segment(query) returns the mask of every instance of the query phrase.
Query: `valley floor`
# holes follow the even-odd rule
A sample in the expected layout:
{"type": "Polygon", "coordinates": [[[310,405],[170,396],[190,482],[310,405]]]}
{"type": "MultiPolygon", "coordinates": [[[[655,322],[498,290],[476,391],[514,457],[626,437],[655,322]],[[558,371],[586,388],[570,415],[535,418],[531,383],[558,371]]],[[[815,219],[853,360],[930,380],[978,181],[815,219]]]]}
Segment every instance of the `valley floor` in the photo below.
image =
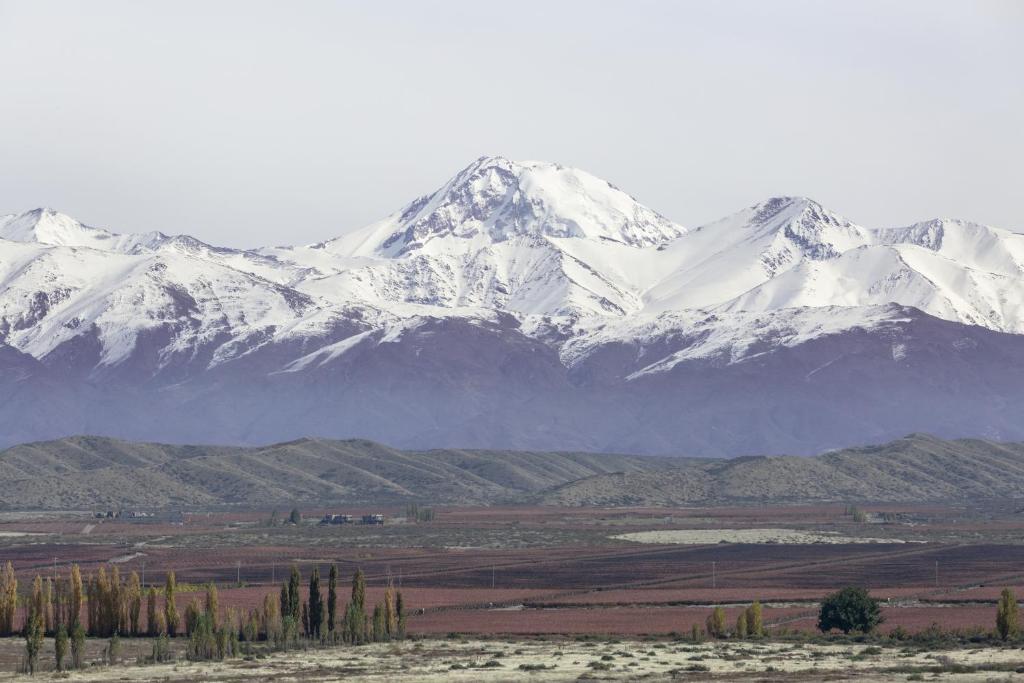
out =
{"type": "MultiPolygon", "coordinates": [[[[409,641],[352,648],[312,649],[212,664],[184,662],[185,638],[172,639],[177,664],[136,666],[151,653],[152,640],[123,637],[118,667],[103,666],[105,640],[89,639],[85,670],[64,675],[67,680],[185,681],[476,680],[823,680],[1005,680],[1024,670],[1024,640],[1005,648],[991,638],[1000,591],[1007,586],[1024,595],[1024,517],[1016,500],[982,506],[826,505],[681,508],[437,507],[429,521],[415,523],[402,508],[341,507],[306,509],[306,521],[287,525],[271,510],[195,510],[172,516],[102,519],[89,512],[0,512],[0,563],[12,562],[24,595],[37,575],[65,574],[73,561],[87,576],[117,567],[123,577],[137,571],[144,584],[162,587],[166,571],[177,572],[179,613],[213,581],[218,585],[221,609],[247,614],[270,594],[275,599],[291,565],[298,566],[304,581],[316,567],[324,577],[332,564],[339,568],[343,600],[355,569],[365,571],[367,604],[380,604],[388,581],[401,589],[408,612],[409,641]],[[822,644],[814,624],[823,595],[847,585],[865,586],[881,601],[884,622],[870,643],[822,644]],[[722,606],[729,626],[753,600],[761,601],[768,640],[693,643],[688,638],[693,626],[703,627],[714,606],[722,606]],[[365,514],[383,512],[385,525],[318,525],[324,513],[365,514]]],[[[15,679],[25,651],[24,638],[0,638],[0,681],[15,679]]],[[[53,676],[53,638],[46,638],[38,680],[53,676]]]]}

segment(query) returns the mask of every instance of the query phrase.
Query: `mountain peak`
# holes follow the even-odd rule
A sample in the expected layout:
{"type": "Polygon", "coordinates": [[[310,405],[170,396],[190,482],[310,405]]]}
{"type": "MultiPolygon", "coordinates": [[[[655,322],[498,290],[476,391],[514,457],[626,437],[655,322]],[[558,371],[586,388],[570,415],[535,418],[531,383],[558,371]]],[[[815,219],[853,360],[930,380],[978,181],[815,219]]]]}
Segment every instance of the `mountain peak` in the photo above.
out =
{"type": "Polygon", "coordinates": [[[681,235],[685,230],[609,183],[581,170],[541,161],[512,161],[502,156],[483,156],[464,168],[434,193],[421,197],[388,218],[354,234],[325,244],[335,250],[360,255],[399,257],[420,251],[430,242],[458,240],[483,246],[516,238],[539,239],[578,238],[616,242],[633,247],[656,246],[681,235]]]}
{"type": "Polygon", "coordinates": [[[99,235],[111,235],[105,231],[84,225],[67,215],[50,208],[41,207],[18,215],[9,216],[6,220],[0,223],[0,238],[20,242],[35,242],[57,246],[80,246],[83,239],[90,240],[99,235]]]}
{"type": "Polygon", "coordinates": [[[783,196],[771,198],[751,208],[747,225],[761,235],[774,234],[773,243],[775,248],[791,252],[795,250],[808,258],[819,260],[833,258],[851,248],[871,243],[870,231],[851,222],[842,216],[827,209],[814,200],[800,196],[783,196]]]}
{"type": "Polygon", "coordinates": [[[0,239],[62,247],[82,247],[126,253],[153,248],[169,239],[165,234],[156,231],[136,234],[119,234],[104,229],[86,225],[66,214],[51,208],[40,207],[17,215],[0,217],[0,239]]]}

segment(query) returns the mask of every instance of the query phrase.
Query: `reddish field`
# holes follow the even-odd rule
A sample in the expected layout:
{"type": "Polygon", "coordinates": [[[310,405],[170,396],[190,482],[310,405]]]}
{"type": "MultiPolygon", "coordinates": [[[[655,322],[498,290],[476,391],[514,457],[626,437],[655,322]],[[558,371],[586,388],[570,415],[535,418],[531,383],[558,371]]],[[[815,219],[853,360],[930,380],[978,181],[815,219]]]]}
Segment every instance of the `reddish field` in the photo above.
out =
{"type": "MultiPolygon", "coordinates": [[[[921,629],[935,621],[945,626],[992,626],[993,606],[958,603],[994,602],[1003,585],[1017,586],[1024,596],[1024,545],[984,540],[984,532],[1024,536],[1024,519],[987,511],[973,517],[962,510],[937,507],[879,507],[873,512],[893,512],[914,522],[858,529],[867,536],[889,537],[903,533],[926,543],[775,545],[641,545],[610,540],[611,536],[627,531],[672,528],[809,528],[848,533],[856,530],[842,505],[692,509],[445,508],[431,524],[414,525],[392,522],[381,528],[266,527],[269,511],[187,514],[180,525],[161,521],[97,520],[85,517],[0,521],[0,531],[48,534],[40,537],[0,536],[0,561],[12,560],[24,590],[35,574],[62,573],[73,560],[88,574],[115,559],[122,575],[145,569],[146,582],[162,583],[167,570],[175,570],[180,584],[219,583],[222,607],[248,610],[277,592],[291,565],[298,564],[305,579],[316,565],[324,583],[331,563],[341,570],[341,601],[347,599],[351,574],[359,567],[368,575],[368,602],[379,602],[387,578],[400,585],[411,614],[409,629],[417,633],[663,633],[686,630],[707,618],[709,604],[806,603],[765,607],[765,623],[783,621],[787,627],[814,628],[813,605],[826,593],[848,584],[868,587],[876,597],[901,601],[886,608],[887,628],[921,629]],[[972,540],[949,540],[950,529],[972,540]],[[521,604],[528,609],[494,610],[521,604]],[[230,589],[238,577],[246,587],[230,589]]],[[[364,509],[332,508],[330,512],[360,514],[364,509]]],[[[180,593],[179,612],[194,597],[180,593]]],[[[404,511],[384,508],[390,520],[404,511]]],[[[323,510],[312,510],[306,516],[319,517],[323,510]]]]}
{"type": "MultiPolygon", "coordinates": [[[[621,606],[652,604],[707,605],[737,603],[748,603],[755,598],[763,603],[776,602],[818,602],[826,594],[826,590],[804,589],[766,588],[755,593],[749,588],[688,589],[668,588],[651,588],[647,589],[624,589],[593,592],[527,600],[527,606],[566,605],[598,605],[621,606]]],[[[883,599],[916,596],[928,592],[930,587],[885,588],[871,591],[873,596],[883,599]]]]}
{"type": "MultiPolygon", "coordinates": [[[[601,634],[646,635],[688,632],[694,624],[704,627],[709,610],[689,607],[612,608],[600,609],[570,608],[559,609],[485,610],[431,613],[409,620],[409,631],[420,634],[443,634],[452,632],[474,634],[601,634]]],[[[795,608],[764,609],[765,621],[801,616],[807,609],[795,608]]],[[[726,608],[726,623],[731,628],[739,614],[740,608],[726,608]]]]}
{"type": "MultiPolygon", "coordinates": [[[[944,630],[962,629],[966,630],[981,629],[987,631],[993,629],[995,621],[995,606],[973,606],[933,607],[915,606],[913,607],[896,607],[883,609],[885,621],[880,628],[880,632],[887,633],[899,626],[911,633],[919,632],[935,624],[944,630]]],[[[813,630],[816,626],[816,617],[809,617],[785,624],[788,629],[813,630]]]]}

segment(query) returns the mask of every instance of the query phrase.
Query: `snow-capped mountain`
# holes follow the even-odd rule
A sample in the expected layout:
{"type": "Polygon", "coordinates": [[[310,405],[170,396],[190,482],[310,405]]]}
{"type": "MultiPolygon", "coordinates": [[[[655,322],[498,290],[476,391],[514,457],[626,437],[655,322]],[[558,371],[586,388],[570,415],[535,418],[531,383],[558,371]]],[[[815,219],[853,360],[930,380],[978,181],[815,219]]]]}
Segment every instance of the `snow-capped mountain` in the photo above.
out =
{"type": "Polygon", "coordinates": [[[428,194],[374,225],[313,245],[242,250],[215,247],[189,236],[147,232],[121,234],[88,226],[50,209],[0,217],[0,394],[0,443],[84,431],[150,439],[258,442],[307,435],[374,437],[397,445],[563,448],[669,453],[806,452],[918,431],[1024,438],[1024,327],[1024,235],[965,221],[933,220],[902,228],[865,228],[801,196],[772,198],[708,225],[685,229],[590,173],[553,164],[483,157],[428,194]]]}

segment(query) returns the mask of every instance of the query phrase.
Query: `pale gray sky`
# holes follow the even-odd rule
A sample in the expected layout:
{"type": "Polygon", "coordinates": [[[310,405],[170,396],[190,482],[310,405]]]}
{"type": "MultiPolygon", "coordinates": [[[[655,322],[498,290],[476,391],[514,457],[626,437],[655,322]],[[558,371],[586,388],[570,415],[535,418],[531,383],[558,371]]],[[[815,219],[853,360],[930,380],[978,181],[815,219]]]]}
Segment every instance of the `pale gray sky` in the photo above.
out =
{"type": "Polygon", "coordinates": [[[391,213],[483,154],[556,161],[602,176],[677,222],[694,227],[775,194],[805,194],[867,226],[897,225],[937,216],[967,218],[1024,231],[1024,1],[882,1],[534,2],[188,2],[0,0],[0,214],[49,206],[115,231],[187,232],[211,242],[239,246],[313,242],[346,232],[391,213]]]}

